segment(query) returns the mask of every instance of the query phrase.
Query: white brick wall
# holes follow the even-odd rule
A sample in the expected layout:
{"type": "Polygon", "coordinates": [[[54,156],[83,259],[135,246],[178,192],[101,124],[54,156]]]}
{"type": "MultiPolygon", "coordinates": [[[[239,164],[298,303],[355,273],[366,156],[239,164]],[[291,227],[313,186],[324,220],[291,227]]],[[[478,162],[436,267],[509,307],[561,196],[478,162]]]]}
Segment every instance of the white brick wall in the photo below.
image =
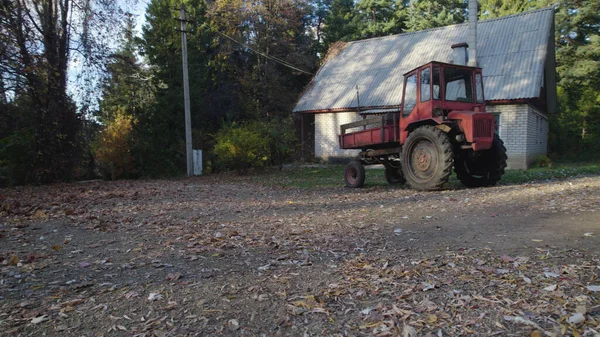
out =
{"type": "Polygon", "coordinates": [[[355,112],[345,112],[343,113],[323,113],[315,115],[315,157],[325,160],[332,158],[352,158],[357,156],[359,150],[343,150],[339,149],[338,137],[340,130],[340,125],[360,120],[363,118],[355,112]]]}
{"type": "Polygon", "coordinates": [[[526,104],[517,104],[513,105],[487,105],[486,110],[491,113],[498,113],[500,116],[500,137],[504,142],[507,149],[508,161],[508,169],[527,169],[528,165],[532,163],[538,155],[545,155],[547,152],[548,121],[546,117],[533,107],[526,104]]]}
{"type": "Polygon", "coordinates": [[[538,156],[547,154],[547,143],[549,127],[547,118],[534,107],[528,106],[528,121],[527,154],[527,163],[528,165],[534,162],[538,156]]]}
{"type": "MultiPolygon", "coordinates": [[[[487,112],[499,114],[500,124],[500,136],[507,148],[508,164],[508,169],[524,169],[535,160],[536,156],[547,153],[548,119],[533,107],[526,104],[515,104],[511,105],[487,105],[487,112]]],[[[340,150],[338,142],[339,125],[360,120],[363,118],[354,112],[344,113],[327,113],[315,115],[315,157],[325,160],[332,158],[351,158],[357,156],[358,150],[340,150]]]]}

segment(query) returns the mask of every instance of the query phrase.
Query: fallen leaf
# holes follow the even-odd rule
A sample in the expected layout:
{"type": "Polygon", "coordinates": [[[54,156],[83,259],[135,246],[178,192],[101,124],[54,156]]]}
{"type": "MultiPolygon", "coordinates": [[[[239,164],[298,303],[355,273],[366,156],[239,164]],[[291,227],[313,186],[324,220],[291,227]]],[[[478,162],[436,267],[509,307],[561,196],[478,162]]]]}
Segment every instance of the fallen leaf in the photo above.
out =
{"type": "Polygon", "coordinates": [[[38,324],[49,320],[49,319],[48,315],[44,315],[42,316],[36,317],[31,320],[31,323],[34,324],[38,324]]]}
{"type": "Polygon", "coordinates": [[[543,290],[548,291],[555,291],[557,289],[557,285],[555,284],[553,285],[548,286],[544,288],[543,289],[543,290]]]}
{"type": "Polygon", "coordinates": [[[8,264],[12,266],[16,266],[19,262],[19,258],[15,255],[13,255],[9,260],[8,264]]]}
{"type": "Polygon", "coordinates": [[[240,325],[238,320],[236,319],[230,319],[228,322],[228,324],[229,328],[233,331],[238,330],[240,325]]]}
{"type": "Polygon", "coordinates": [[[568,323],[573,324],[577,324],[581,323],[585,321],[585,317],[583,314],[579,313],[575,313],[574,315],[570,316],[567,320],[568,323]]]}
{"type": "Polygon", "coordinates": [[[600,292],[600,285],[591,285],[586,287],[589,291],[596,292],[600,292]]]}
{"type": "Polygon", "coordinates": [[[181,273],[177,272],[178,273],[170,273],[164,278],[169,281],[174,281],[178,280],[181,276],[181,273]]]}
{"type": "Polygon", "coordinates": [[[415,337],[417,336],[417,332],[415,328],[411,326],[407,325],[404,325],[403,329],[402,334],[403,337],[415,337]]]}
{"type": "Polygon", "coordinates": [[[159,300],[164,298],[165,297],[161,294],[157,293],[150,293],[148,297],[149,302],[150,301],[154,301],[159,300]]]}

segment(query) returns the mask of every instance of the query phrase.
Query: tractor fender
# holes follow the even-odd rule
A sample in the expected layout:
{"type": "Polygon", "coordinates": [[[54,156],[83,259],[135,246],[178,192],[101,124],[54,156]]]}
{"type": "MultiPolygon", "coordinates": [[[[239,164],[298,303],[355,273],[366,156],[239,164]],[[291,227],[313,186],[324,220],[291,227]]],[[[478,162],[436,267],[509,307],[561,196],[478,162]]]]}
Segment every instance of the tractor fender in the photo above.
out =
{"type": "Polygon", "coordinates": [[[409,133],[418,128],[422,126],[429,125],[441,128],[442,131],[447,132],[443,127],[446,126],[446,125],[435,119],[429,118],[431,119],[426,119],[413,122],[407,125],[401,133],[401,144],[403,144],[408,136],[409,133]]]}

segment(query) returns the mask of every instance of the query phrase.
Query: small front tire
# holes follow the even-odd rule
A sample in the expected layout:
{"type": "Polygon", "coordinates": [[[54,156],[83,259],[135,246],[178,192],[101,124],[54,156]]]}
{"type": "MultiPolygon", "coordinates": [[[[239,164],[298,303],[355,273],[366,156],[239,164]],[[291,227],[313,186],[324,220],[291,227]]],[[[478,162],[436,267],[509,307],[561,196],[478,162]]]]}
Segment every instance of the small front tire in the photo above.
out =
{"type": "Polygon", "coordinates": [[[363,186],[365,179],[365,171],[363,165],[357,160],[352,160],[346,167],[344,176],[346,182],[346,186],[352,188],[359,188],[363,186]]]}

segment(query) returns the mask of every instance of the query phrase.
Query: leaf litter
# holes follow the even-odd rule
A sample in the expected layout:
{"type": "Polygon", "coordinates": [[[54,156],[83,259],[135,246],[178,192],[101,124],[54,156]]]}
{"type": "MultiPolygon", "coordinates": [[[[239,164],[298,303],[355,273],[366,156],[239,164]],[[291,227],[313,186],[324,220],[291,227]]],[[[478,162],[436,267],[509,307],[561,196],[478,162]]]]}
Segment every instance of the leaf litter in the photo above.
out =
{"type": "MultiPolygon", "coordinates": [[[[429,193],[377,187],[356,191],[339,188],[300,190],[249,183],[242,177],[218,176],[174,181],[96,182],[7,189],[0,193],[0,232],[4,247],[0,257],[0,322],[8,335],[122,335],[151,336],[257,334],[307,335],[444,336],[482,335],[491,336],[597,336],[600,329],[599,285],[600,265],[595,236],[585,235],[584,241],[570,246],[561,242],[566,232],[557,234],[558,239],[533,228],[525,232],[506,233],[501,225],[477,232],[491,217],[522,231],[521,220],[549,214],[567,215],[598,222],[600,178],[579,178],[566,182],[429,193]],[[516,209],[515,218],[503,219],[516,209]],[[504,203],[504,212],[495,208],[504,203]]],[[[588,226],[572,237],[591,232],[588,226]]]]}

